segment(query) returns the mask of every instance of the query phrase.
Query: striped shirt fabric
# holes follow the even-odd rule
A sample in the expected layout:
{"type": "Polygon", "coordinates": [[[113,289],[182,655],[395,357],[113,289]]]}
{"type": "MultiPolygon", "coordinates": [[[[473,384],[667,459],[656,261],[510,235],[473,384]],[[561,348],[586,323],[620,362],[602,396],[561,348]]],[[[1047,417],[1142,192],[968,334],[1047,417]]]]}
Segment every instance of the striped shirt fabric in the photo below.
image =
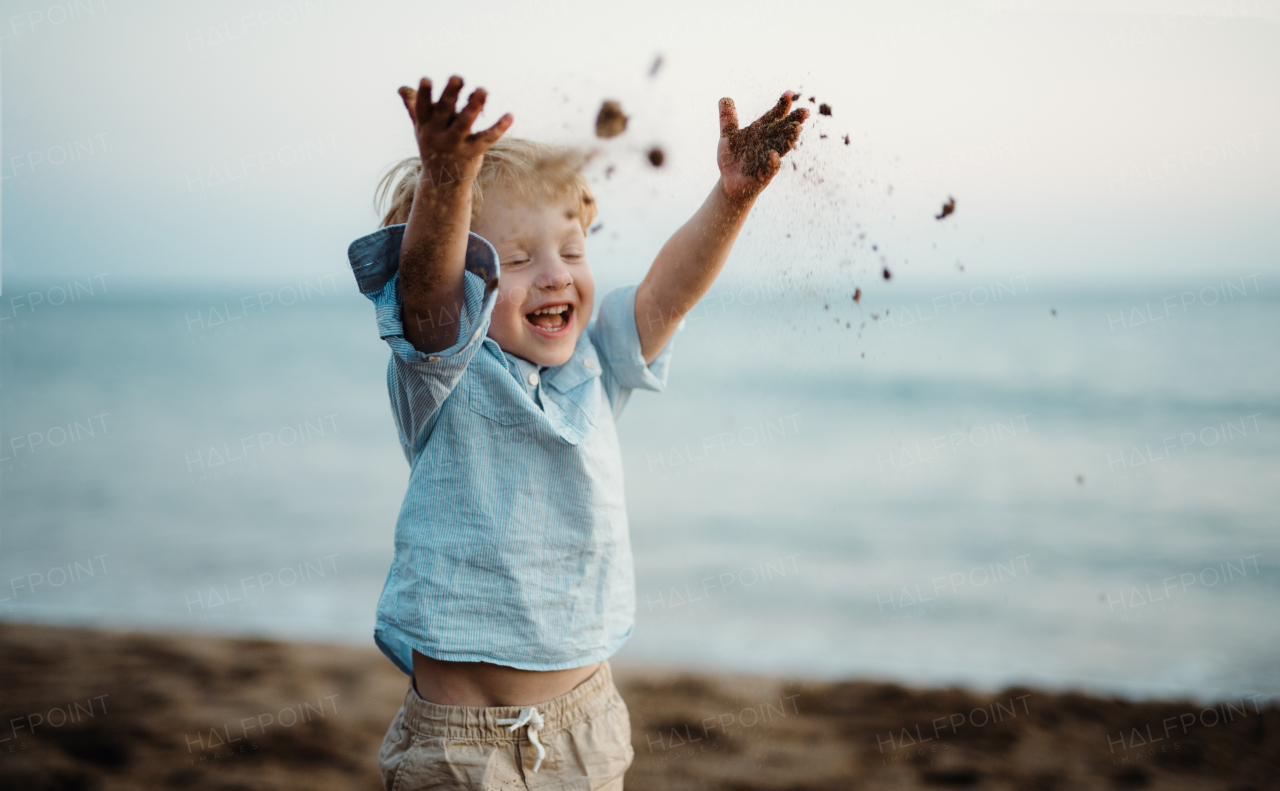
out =
{"type": "Polygon", "coordinates": [[[397,260],[404,226],[396,224],[357,240],[348,249],[359,290],[374,303],[379,334],[391,348],[387,382],[393,415],[411,475],[396,525],[394,558],[378,604],[374,641],[403,672],[412,673],[412,651],[445,661],[483,661],[527,670],[548,671],[585,666],[612,656],[632,632],[635,606],[634,574],[615,421],[634,389],[663,390],[666,381],[672,343],[648,366],[642,358],[634,311],[635,285],[609,291],[566,364],[541,369],[536,386],[528,383],[529,362],[506,354],[486,334],[497,295],[498,257],[490,242],[473,233],[468,239],[464,302],[454,346],[428,355],[417,350],[403,336],[397,260]]]}

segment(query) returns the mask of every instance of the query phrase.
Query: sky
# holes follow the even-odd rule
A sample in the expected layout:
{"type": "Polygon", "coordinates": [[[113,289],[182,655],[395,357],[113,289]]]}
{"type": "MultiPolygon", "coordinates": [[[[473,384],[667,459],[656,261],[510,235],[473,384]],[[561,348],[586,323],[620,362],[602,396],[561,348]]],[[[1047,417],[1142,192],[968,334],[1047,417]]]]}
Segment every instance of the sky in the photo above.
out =
{"type": "Polygon", "coordinates": [[[1259,274],[1265,286],[1280,270],[1280,1],[1216,0],[1122,3],[1005,0],[889,3],[747,2],[613,4],[560,0],[457,4],[318,0],[184,4],[108,0],[7,1],[0,22],[0,177],[3,187],[0,247],[6,291],[98,277],[124,291],[208,289],[319,278],[346,271],[345,246],[376,227],[371,193],[384,168],[414,151],[411,127],[395,89],[426,75],[440,84],[453,72],[491,94],[483,125],[510,111],[517,119],[509,134],[597,149],[588,173],[597,189],[602,227],[587,248],[599,280],[637,280],[669,234],[690,216],[714,184],[718,98],[733,96],[745,124],[789,88],[833,109],[807,123],[800,147],[760,201],[725,273],[726,280],[767,280],[781,268],[823,282],[849,274],[870,280],[888,266],[905,289],[1033,272],[1039,281],[1083,290],[1259,274]],[[593,138],[594,116],[604,99],[618,100],[631,119],[626,134],[607,142],[593,138]],[[958,203],[954,216],[933,219],[948,196],[958,203]],[[659,170],[644,155],[653,145],[667,153],[659,170]]]}

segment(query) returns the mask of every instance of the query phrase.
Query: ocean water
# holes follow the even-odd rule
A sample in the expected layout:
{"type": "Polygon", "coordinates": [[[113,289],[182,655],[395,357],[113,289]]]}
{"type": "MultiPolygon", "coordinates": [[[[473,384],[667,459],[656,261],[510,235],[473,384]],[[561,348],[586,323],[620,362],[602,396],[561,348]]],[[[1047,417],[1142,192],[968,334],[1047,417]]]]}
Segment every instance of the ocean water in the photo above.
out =
{"type": "MultiPolygon", "coordinates": [[[[1144,696],[1228,697],[1280,691],[1279,496],[1280,303],[1262,278],[1237,277],[1118,293],[1055,293],[1015,278],[965,281],[967,290],[880,290],[857,305],[837,288],[818,298],[775,284],[719,285],[686,320],[665,394],[637,393],[620,422],[637,576],[637,628],[618,661],[823,678],[863,677],[993,688],[1016,683],[1144,696]]],[[[394,522],[408,475],[386,403],[386,347],[377,339],[370,307],[342,275],[265,291],[149,294],[80,290],[60,304],[50,286],[5,292],[44,291],[42,303],[0,310],[0,617],[11,620],[119,626],[371,644],[374,605],[390,560],[394,522]]]]}

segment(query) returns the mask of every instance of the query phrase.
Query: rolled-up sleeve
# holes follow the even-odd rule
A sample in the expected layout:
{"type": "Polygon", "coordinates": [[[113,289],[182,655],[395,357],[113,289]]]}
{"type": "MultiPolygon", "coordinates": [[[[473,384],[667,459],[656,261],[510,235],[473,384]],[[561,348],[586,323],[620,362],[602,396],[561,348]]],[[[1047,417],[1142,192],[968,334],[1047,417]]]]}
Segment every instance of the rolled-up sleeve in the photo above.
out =
{"type": "Polygon", "coordinates": [[[496,299],[496,290],[485,296],[483,280],[469,271],[464,274],[464,304],[460,315],[455,316],[445,308],[440,315],[431,317],[440,327],[456,323],[458,327],[454,344],[442,351],[424,353],[415,348],[404,336],[402,320],[403,302],[400,294],[398,272],[378,294],[369,295],[375,306],[379,335],[390,346],[396,361],[419,375],[429,378],[450,378],[456,369],[463,370],[479,346],[487,327],[496,299]]]}
{"type": "Polygon", "coordinates": [[[403,306],[398,273],[399,234],[378,244],[365,244],[371,259],[357,262],[356,248],[364,239],[352,245],[351,259],[361,291],[374,303],[379,336],[390,346],[392,354],[388,367],[387,384],[393,412],[406,458],[411,464],[423,447],[443,403],[455,389],[484,340],[498,293],[496,286],[498,272],[496,252],[486,240],[473,234],[468,245],[464,285],[464,302],[457,316],[445,308],[431,319],[439,326],[457,323],[456,341],[447,349],[429,353],[418,350],[404,336],[402,319],[403,306]]]}
{"type": "Polygon", "coordinates": [[[640,389],[662,392],[666,385],[674,338],[669,340],[653,361],[646,365],[642,354],[635,314],[636,285],[616,288],[605,296],[590,329],[591,339],[601,358],[602,368],[602,381],[616,416],[620,415],[633,390],[640,389]]]}

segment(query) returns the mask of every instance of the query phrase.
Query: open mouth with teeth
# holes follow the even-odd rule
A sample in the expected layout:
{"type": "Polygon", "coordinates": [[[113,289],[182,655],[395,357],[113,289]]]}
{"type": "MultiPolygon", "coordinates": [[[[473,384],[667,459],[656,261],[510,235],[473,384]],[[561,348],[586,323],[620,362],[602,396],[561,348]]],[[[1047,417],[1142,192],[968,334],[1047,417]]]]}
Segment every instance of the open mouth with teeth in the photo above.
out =
{"type": "Polygon", "coordinates": [[[573,313],[573,306],[567,302],[558,304],[548,305],[526,314],[526,321],[535,329],[545,335],[558,335],[566,330],[570,325],[573,313]]]}

